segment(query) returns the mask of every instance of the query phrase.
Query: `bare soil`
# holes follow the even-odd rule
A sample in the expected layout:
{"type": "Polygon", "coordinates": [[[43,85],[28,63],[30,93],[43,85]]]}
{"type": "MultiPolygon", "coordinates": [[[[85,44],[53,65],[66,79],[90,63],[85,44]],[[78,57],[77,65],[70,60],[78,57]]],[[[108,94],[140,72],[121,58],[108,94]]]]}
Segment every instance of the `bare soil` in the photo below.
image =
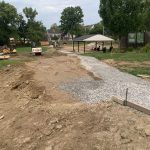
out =
{"type": "Polygon", "coordinates": [[[103,102],[96,104],[88,104],[81,102],[78,98],[74,97],[69,93],[67,93],[59,89],[59,84],[64,81],[82,78],[92,78],[94,77],[85,70],[81,68],[79,60],[75,57],[63,56],[57,56],[50,58],[39,57],[35,60],[16,67],[10,66],[0,71],[0,150],[128,150],[150,150],[150,117],[131,108],[121,106],[111,101],[109,102],[103,102]]]}

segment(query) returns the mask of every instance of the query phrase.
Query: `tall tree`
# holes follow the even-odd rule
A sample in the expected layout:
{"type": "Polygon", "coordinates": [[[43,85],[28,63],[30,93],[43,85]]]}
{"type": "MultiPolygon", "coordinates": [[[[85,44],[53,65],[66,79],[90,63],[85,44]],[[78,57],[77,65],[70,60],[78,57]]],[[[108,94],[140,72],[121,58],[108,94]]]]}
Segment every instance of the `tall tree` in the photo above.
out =
{"type": "Polygon", "coordinates": [[[30,40],[34,42],[39,43],[41,39],[42,40],[44,38],[46,31],[46,29],[42,23],[43,22],[37,21],[33,22],[28,22],[27,27],[27,36],[30,40]]]}
{"type": "Polygon", "coordinates": [[[141,23],[141,17],[140,13],[142,12],[141,1],[142,0],[100,0],[100,6],[99,13],[103,20],[104,26],[108,28],[111,33],[120,37],[124,35],[126,35],[130,32],[135,32],[139,30],[139,27],[141,23]]]}
{"type": "Polygon", "coordinates": [[[23,9],[23,11],[25,15],[28,20],[27,25],[27,32],[26,37],[32,41],[38,43],[39,43],[40,39],[41,41],[45,35],[46,31],[46,29],[42,23],[43,22],[37,21],[36,22],[35,18],[38,14],[38,12],[37,11],[32,9],[33,8],[27,8],[27,7],[23,9]]]}
{"type": "Polygon", "coordinates": [[[100,21],[100,23],[95,24],[94,27],[90,30],[90,34],[103,34],[103,25],[100,21]]]}
{"type": "Polygon", "coordinates": [[[0,3],[0,45],[7,44],[8,44],[9,40],[10,37],[14,37],[17,36],[16,20],[17,16],[17,12],[16,8],[8,3],[6,3],[3,1],[1,2],[0,3]]]}
{"type": "Polygon", "coordinates": [[[23,11],[25,15],[29,22],[30,21],[34,21],[36,16],[39,14],[37,12],[34,8],[34,11],[31,7],[29,8],[25,7],[23,10],[23,11]]]}
{"type": "Polygon", "coordinates": [[[144,5],[143,9],[144,7],[143,11],[144,9],[143,18],[144,23],[143,21],[144,26],[144,30],[150,31],[150,1],[149,0],[145,0],[144,2],[143,0],[144,5]]]}
{"type": "Polygon", "coordinates": [[[84,17],[82,9],[78,6],[76,7],[68,7],[64,9],[61,15],[61,19],[60,21],[61,25],[61,29],[64,33],[65,34],[69,33],[70,34],[71,34],[73,40],[73,35],[76,35],[78,30],[78,29],[83,21],[83,15],[84,17]]]}
{"type": "Polygon", "coordinates": [[[60,27],[55,23],[51,25],[50,30],[54,32],[55,33],[61,32],[60,31],[60,27]]]}
{"type": "Polygon", "coordinates": [[[27,24],[22,15],[23,14],[19,14],[17,18],[18,22],[18,32],[21,42],[23,38],[23,40],[24,44],[25,42],[25,40],[27,36],[27,24]]]}

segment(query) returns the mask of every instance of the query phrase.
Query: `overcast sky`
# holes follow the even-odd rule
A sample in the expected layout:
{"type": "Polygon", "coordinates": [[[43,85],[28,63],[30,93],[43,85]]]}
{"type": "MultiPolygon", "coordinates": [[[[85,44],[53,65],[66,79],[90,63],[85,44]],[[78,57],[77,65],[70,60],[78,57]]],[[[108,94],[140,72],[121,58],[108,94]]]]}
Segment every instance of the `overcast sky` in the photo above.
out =
{"type": "MultiPolygon", "coordinates": [[[[96,23],[100,21],[100,18],[98,14],[99,4],[99,0],[5,0],[3,1],[8,2],[12,4],[17,8],[18,12],[22,12],[22,9],[25,7],[29,7],[36,8],[36,9],[38,12],[39,13],[37,19],[43,22],[46,27],[49,28],[51,24],[56,23],[58,24],[60,20],[60,17],[61,13],[65,7],[72,6],[81,6],[82,10],[83,8],[84,16],[84,24],[89,25],[87,24],[92,24],[96,23]]],[[[0,0],[1,1],[3,0],[0,0]]]]}

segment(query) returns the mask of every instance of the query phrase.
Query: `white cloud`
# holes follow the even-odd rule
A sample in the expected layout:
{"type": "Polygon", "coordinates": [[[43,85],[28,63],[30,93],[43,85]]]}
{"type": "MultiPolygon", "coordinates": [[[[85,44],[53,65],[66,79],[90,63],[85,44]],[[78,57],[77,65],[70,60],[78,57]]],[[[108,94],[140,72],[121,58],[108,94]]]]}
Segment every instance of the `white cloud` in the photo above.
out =
{"type": "Polygon", "coordinates": [[[81,6],[82,10],[83,8],[84,16],[84,23],[87,24],[92,24],[98,22],[100,19],[99,14],[98,16],[99,0],[6,0],[4,1],[8,2],[12,4],[17,8],[18,12],[22,12],[22,9],[25,7],[31,7],[36,8],[36,9],[38,12],[39,13],[37,19],[42,21],[47,28],[49,28],[51,24],[55,23],[59,23],[61,13],[63,10],[65,8],[69,6],[81,6]]]}

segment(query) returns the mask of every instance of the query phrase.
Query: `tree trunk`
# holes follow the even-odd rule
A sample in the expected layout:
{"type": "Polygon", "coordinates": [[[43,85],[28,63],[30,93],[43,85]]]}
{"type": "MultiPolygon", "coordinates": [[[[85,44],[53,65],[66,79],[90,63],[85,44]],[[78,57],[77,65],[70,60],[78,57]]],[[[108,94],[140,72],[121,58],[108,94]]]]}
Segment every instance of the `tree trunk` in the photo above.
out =
{"type": "Polygon", "coordinates": [[[121,36],[119,34],[119,49],[121,53],[121,36]]]}
{"type": "Polygon", "coordinates": [[[72,42],[73,40],[73,34],[71,34],[72,42]]]}

